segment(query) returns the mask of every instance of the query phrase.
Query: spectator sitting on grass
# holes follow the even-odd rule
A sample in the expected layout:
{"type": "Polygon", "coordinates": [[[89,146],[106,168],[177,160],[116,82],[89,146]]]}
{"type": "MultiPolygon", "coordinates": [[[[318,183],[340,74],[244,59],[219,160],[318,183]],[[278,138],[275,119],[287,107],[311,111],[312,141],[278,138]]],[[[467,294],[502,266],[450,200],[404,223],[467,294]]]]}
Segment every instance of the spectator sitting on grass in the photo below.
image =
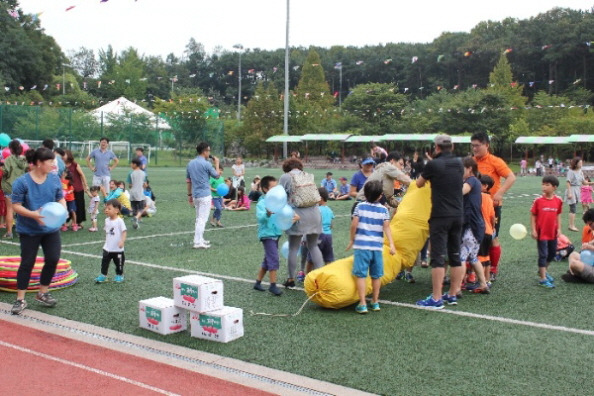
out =
{"type": "Polygon", "coordinates": [[[250,201],[248,197],[245,193],[245,189],[242,185],[237,188],[237,199],[232,201],[226,206],[226,210],[239,211],[246,210],[250,210],[250,201]]]}
{"type": "Polygon", "coordinates": [[[336,196],[338,192],[337,188],[337,184],[335,180],[332,178],[333,174],[332,172],[327,172],[326,174],[326,178],[322,180],[321,185],[321,187],[325,188],[328,194],[328,199],[332,200],[336,199],[336,196]]]}
{"type": "Polygon", "coordinates": [[[261,180],[259,176],[255,176],[252,182],[250,187],[250,191],[248,197],[252,202],[258,202],[259,199],[262,195],[263,194],[261,190],[260,181],[261,180]]]}
{"type": "MultiPolygon", "coordinates": [[[[572,252],[569,257],[569,269],[566,274],[562,275],[562,279],[567,282],[575,282],[594,283],[594,268],[593,266],[583,262],[578,252],[572,252]]],[[[585,212],[582,218],[585,224],[582,235],[582,250],[590,250],[594,254],[594,209],[590,209],[585,212]]]]}
{"type": "Polygon", "coordinates": [[[348,181],[346,177],[340,177],[340,185],[338,188],[338,193],[336,197],[336,200],[350,200],[351,198],[350,193],[349,195],[350,187],[348,184],[348,181]]]}
{"type": "Polygon", "coordinates": [[[117,199],[122,204],[122,208],[120,210],[120,216],[127,216],[131,213],[130,208],[130,203],[129,199],[125,196],[123,187],[118,187],[122,182],[114,180],[110,180],[109,184],[110,190],[109,192],[106,192],[102,185],[100,185],[101,191],[104,198],[104,203],[112,199],[117,199]],[[127,202],[128,206],[126,208],[123,203],[127,202]]]}
{"type": "Polygon", "coordinates": [[[235,187],[233,187],[232,183],[232,179],[229,177],[225,179],[225,183],[229,188],[229,192],[223,198],[223,204],[225,207],[231,203],[232,200],[233,202],[236,198],[237,191],[235,187]]]}

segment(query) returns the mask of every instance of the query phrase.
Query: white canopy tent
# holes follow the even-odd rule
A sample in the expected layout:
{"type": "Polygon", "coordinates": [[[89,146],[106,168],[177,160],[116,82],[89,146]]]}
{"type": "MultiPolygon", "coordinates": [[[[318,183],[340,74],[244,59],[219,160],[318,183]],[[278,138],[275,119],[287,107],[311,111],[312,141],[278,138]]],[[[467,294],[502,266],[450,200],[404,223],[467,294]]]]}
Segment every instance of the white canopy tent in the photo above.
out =
{"type": "Polygon", "coordinates": [[[110,120],[121,116],[130,115],[145,115],[153,123],[154,123],[157,129],[168,130],[172,127],[165,121],[150,111],[123,97],[120,97],[90,112],[99,122],[103,121],[103,125],[110,125],[110,120]]]}

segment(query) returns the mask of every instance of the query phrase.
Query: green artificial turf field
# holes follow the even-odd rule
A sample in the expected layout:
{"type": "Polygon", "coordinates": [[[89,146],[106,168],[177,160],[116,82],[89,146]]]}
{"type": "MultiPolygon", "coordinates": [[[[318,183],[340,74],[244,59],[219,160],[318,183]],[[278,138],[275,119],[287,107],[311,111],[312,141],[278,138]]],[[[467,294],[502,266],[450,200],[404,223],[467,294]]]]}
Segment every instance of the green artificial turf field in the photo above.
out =
{"type": "MultiPolygon", "coordinates": [[[[144,221],[138,231],[129,226],[126,250],[125,284],[96,284],[92,281],[99,273],[103,233],[63,232],[63,257],[69,259],[79,275],[79,282],[73,287],[53,292],[59,303],[54,309],[41,308],[30,301],[29,308],[123,332],[223,355],[379,394],[581,394],[592,382],[588,367],[594,365],[594,328],[590,300],[594,285],[564,283],[559,277],[567,270],[567,262],[553,263],[549,271],[557,280],[557,289],[549,290],[537,287],[536,243],[528,237],[519,241],[510,238],[508,231],[512,223],[529,224],[529,209],[535,194],[540,193],[540,180],[535,177],[520,178],[505,199],[501,239],[503,246],[500,275],[489,295],[465,295],[456,307],[437,312],[415,308],[412,304],[430,293],[430,269],[414,268],[415,284],[396,280],[381,290],[382,311],[362,316],[355,313],[353,307],[329,311],[309,302],[300,315],[293,317],[269,317],[249,313],[291,314],[296,312],[307,298],[301,290],[288,290],[280,297],[252,290],[252,284],[264,253],[257,239],[254,209],[248,212],[223,212],[222,222],[226,228],[207,227],[207,236],[213,247],[207,250],[191,250],[195,212],[186,201],[185,170],[181,168],[149,168],[149,175],[157,200],[158,214],[144,221]],[[226,345],[192,338],[187,333],[161,336],[138,327],[138,301],[155,296],[172,297],[172,279],[195,271],[224,280],[225,305],[244,308],[245,336],[226,345]]],[[[333,231],[335,256],[339,259],[351,254],[346,252],[351,201],[328,203],[336,215],[333,231]]],[[[19,255],[17,239],[11,242],[0,241],[1,255],[19,255]]],[[[247,186],[255,174],[280,176],[281,170],[247,168],[247,186]]],[[[13,303],[14,293],[0,292],[0,302],[13,303]]],[[[113,176],[117,179],[124,179],[129,169],[118,167],[113,176]]],[[[279,281],[286,279],[286,260],[281,259],[279,281]]],[[[351,176],[353,172],[336,170],[333,177],[351,176]]],[[[315,170],[316,180],[320,181],[327,170],[315,170]]],[[[565,231],[576,245],[580,235],[565,231]]],[[[567,215],[563,213],[563,231],[567,229],[567,215]]]]}

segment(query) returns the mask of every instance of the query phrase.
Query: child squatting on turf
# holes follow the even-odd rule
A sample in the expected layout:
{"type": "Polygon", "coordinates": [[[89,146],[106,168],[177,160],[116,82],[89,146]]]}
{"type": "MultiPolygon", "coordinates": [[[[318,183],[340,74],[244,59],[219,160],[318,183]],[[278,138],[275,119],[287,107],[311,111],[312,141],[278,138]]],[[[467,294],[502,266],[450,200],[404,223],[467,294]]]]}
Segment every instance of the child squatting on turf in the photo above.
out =
{"type": "Polygon", "coordinates": [[[121,203],[116,199],[112,199],[106,202],[104,211],[106,215],[105,224],[106,240],[103,249],[103,255],[101,265],[101,274],[94,280],[98,283],[103,283],[107,281],[108,268],[111,260],[113,260],[116,267],[116,274],[114,281],[120,283],[124,281],[123,270],[125,261],[124,246],[127,234],[127,229],[123,219],[119,216],[121,208],[121,203]]]}
{"type": "Polygon", "coordinates": [[[554,278],[548,274],[547,269],[550,263],[554,258],[556,254],[557,244],[557,238],[561,233],[561,220],[560,216],[562,212],[563,201],[554,194],[559,184],[559,180],[554,176],[548,175],[543,177],[542,182],[542,196],[534,200],[531,210],[531,221],[532,237],[537,240],[538,254],[538,274],[540,278],[539,285],[546,288],[555,288],[554,278]]]}
{"type": "Polygon", "coordinates": [[[271,217],[272,213],[265,208],[265,196],[270,189],[277,185],[277,180],[271,176],[266,176],[261,179],[260,184],[263,195],[260,197],[256,206],[256,215],[258,223],[258,238],[262,243],[264,250],[264,258],[253,289],[260,291],[266,290],[260,285],[264,276],[268,271],[270,282],[269,292],[279,297],[283,292],[276,286],[277,274],[279,267],[279,263],[278,242],[281,235],[281,231],[277,227],[273,218],[271,217]]]}
{"type": "Polygon", "coordinates": [[[383,259],[382,254],[384,233],[389,242],[390,254],[394,255],[396,251],[389,225],[390,216],[387,208],[379,203],[382,196],[383,186],[381,181],[370,181],[364,185],[364,192],[365,200],[357,205],[354,210],[350,230],[350,242],[346,249],[354,248],[354,255],[353,275],[357,277],[356,282],[359,299],[359,303],[356,308],[357,313],[364,314],[368,312],[366,300],[366,279],[369,271],[372,284],[372,301],[370,307],[371,311],[379,311],[380,307],[378,302],[381,283],[380,279],[383,275],[383,259]]]}

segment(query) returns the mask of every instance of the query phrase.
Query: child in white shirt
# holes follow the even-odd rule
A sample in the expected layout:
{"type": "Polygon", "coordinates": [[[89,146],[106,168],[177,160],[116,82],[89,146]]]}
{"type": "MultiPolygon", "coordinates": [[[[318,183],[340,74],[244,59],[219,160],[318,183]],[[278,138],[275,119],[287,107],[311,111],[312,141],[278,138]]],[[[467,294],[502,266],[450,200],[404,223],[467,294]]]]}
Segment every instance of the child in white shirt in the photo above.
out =
{"type": "Polygon", "coordinates": [[[117,199],[112,199],[106,202],[104,211],[106,215],[105,224],[106,240],[103,249],[103,256],[101,264],[101,274],[94,280],[98,283],[103,283],[107,281],[108,270],[110,261],[113,260],[116,267],[116,275],[113,281],[120,283],[124,281],[123,270],[125,260],[124,251],[124,245],[127,234],[127,229],[123,219],[119,217],[121,208],[121,204],[117,199]]]}

